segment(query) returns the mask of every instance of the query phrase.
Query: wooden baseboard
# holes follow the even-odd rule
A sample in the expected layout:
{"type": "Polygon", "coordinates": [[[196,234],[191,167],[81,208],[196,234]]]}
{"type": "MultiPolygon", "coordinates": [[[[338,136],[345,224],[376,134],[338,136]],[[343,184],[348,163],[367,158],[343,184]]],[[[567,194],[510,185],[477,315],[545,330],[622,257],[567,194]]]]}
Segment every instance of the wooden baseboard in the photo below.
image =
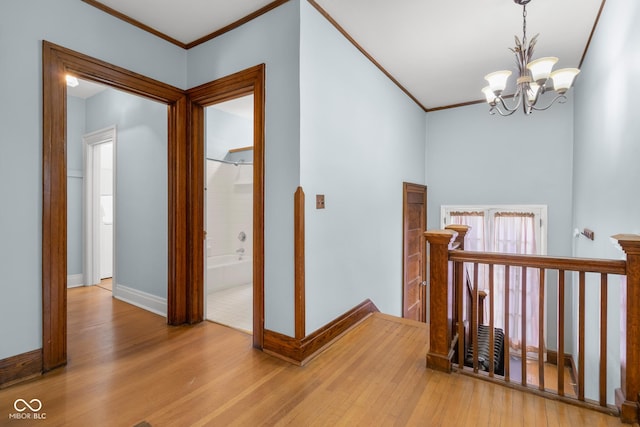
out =
{"type": "MultiPolygon", "coordinates": [[[[578,374],[576,365],[573,355],[564,353],[564,367],[570,368],[570,377],[574,384],[573,388],[576,393],[578,392],[577,387],[577,380],[578,374]]],[[[558,353],[553,350],[547,350],[547,363],[549,363],[558,366],[558,353]]]]}
{"type": "Polygon", "coordinates": [[[371,314],[380,311],[371,300],[368,299],[347,312],[311,334],[301,339],[294,338],[269,330],[264,330],[264,345],[263,350],[267,353],[275,356],[287,361],[301,366],[307,363],[327,348],[333,342],[350,329],[359,323],[371,314]]]}
{"type": "Polygon", "coordinates": [[[41,375],[43,367],[42,349],[38,349],[33,351],[21,354],[0,360],[0,389],[5,388],[9,386],[41,375]]]}
{"type": "MultiPolygon", "coordinates": [[[[549,363],[557,366],[558,358],[558,354],[556,351],[552,350],[546,350],[547,356],[547,363],[549,363]]],[[[571,367],[573,363],[572,356],[571,354],[564,353],[564,366],[567,367],[571,367]]]]}

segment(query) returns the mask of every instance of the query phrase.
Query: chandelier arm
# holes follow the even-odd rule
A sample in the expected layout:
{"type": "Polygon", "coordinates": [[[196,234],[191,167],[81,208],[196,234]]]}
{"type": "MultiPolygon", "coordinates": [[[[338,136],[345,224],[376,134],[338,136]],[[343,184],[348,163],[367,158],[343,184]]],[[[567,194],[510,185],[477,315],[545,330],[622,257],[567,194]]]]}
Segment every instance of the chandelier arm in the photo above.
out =
{"type": "Polygon", "coordinates": [[[560,103],[565,103],[567,99],[566,95],[562,94],[558,94],[547,106],[539,108],[535,106],[535,104],[531,106],[532,109],[538,111],[543,111],[548,109],[554,104],[557,102],[560,103]]]}
{"type": "Polygon", "coordinates": [[[496,110],[501,116],[505,117],[513,115],[518,109],[519,104],[516,108],[512,109],[508,108],[502,99],[500,98],[501,103],[505,111],[502,110],[498,104],[493,105],[490,110],[489,113],[494,116],[496,110]]]}
{"type": "MultiPolygon", "coordinates": [[[[502,114],[502,111],[501,114],[503,116],[507,116],[512,114],[519,109],[520,106],[522,102],[522,94],[517,92],[514,96],[514,98],[517,98],[517,102],[514,106],[510,108],[506,103],[502,96],[498,96],[496,99],[500,102],[499,103],[505,111],[510,112],[507,114],[502,114]]],[[[500,112],[500,110],[498,107],[498,111],[500,112]]]]}

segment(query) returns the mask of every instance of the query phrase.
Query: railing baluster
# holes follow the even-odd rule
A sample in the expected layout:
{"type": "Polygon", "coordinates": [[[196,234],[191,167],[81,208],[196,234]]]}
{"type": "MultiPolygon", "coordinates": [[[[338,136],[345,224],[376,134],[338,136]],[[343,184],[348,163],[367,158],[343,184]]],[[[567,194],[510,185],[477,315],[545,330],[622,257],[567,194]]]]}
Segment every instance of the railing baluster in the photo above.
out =
{"type": "Polygon", "coordinates": [[[510,350],[509,352],[510,345],[509,310],[509,287],[510,283],[509,276],[510,272],[510,268],[507,264],[504,268],[504,329],[505,336],[504,349],[504,361],[505,381],[508,382],[510,381],[510,350]]]}
{"type": "Polygon", "coordinates": [[[494,354],[495,344],[494,321],[494,292],[493,263],[488,266],[489,270],[489,332],[489,350],[490,365],[489,376],[494,378],[495,368],[495,358],[494,354]]]}
{"type": "Polygon", "coordinates": [[[607,380],[607,323],[608,281],[608,275],[602,272],[601,277],[600,304],[600,349],[599,396],[600,394],[599,402],[601,406],[606,407],[607,403],[607,392],[606,388],[607,380]]]}
{"type": "Polygon", "coordinates": [[[564,314],[565,286],[565,270],[559,270],[558,273],[558,341],[557,368],[557,376],[558,396],[564,396],[564,314]]]}
{"type": "Polygon", "coordinates": [[[585,396],[584,398],[585,356],[585,272],[579,272],[579,318],[578,339],[579,343],[578,354],[578,399],[584,402],[585,396]]]}
{"type": "Polygon", "coordinates": [[[473,336],[473,365],[474,373],[478,373],[478,264],[474,263],[473,283],[472,302],[472,330],[473,336]]]}
{"type": "Polygon", "coordinates": [[[457,315],[458,323],[457,327],[458,331],[458,370],[464,370],[465,347],[468,343],[465,342],[464,327],[464,323],[463,302],[466,294],[464,292],[464,270],[463,263],[459,262],[454,262],[454,270],[456,273],[455,277],[456,281],[455,287],[456,291],[457,315]]]}
{"type": "Polygon", "coordinates": [[[527,282],[527,267],[522,267],[521,270],[521,341],[521,382],[523,386],[527,386],[527,368],[526,364],[527,360],[527,342],[526,338],[527,326],[527,313],[526,304],[527,282]]]}
{"type": "Polygon", "coordinates": [[[538,357],[539,389],[543,392],[545,388],[544,363],[544,315],[545,269],[541,268],[539,271],[539,296],[538,307],[539,311],[538,320],[538,357]]]}
{"type": "MultiPolygon", "coordinates": [[[[613,236],[634,261],[552,257],[546,256],[489,253],[450,248],[452,234],[444,231],[425,232],[431,246],[441,250],[448,245],[448,257],[441,256],[436,264],[444,272],[453,270],[456,280],[452,285],[451,277],[432,274],[434,283],[447,282],[449,286],[431,306],[433,324],[429,334],[430,345],[427,357],[427,367],[451,372],[451,354],[452,308],[457,322],[459,371],[470,375],[486,368],[485,362],[489,362],[487,377],[511,383],[510,367],[511,353],[510,347],[512,331],[519,335],[521,348],[513,356],[521,359],[521,383],[511,386],[522,390],[530,389],[529,384],[536,381],[534,374],[528,379],[527,350],[538,345],[531,355],[538,358],[538,389],[535,393],[552,394],[554,386],[545,380],[547,363],[553,363],[553,352],[546,347],[545,319],[549,313],[545,305],[547,271],[554,270],[558,272],[557,291],[557,345],[556,349],[557,381],[556,399],[591,406],[595,403],[586,398],[586,273],[600,274],[600,313],[599,403],[602,411],[614,413],[615,408],[607,406],[607,398],[614,390],[607,390],[608,298],[608,274],[626,276],[623,286],[626,293],[637,290],[640,286],[630,287],[625,280],[640,283],[640,236],[632,235],[613,236]],[[565,359],[566,317],[565,309],[567,272],[579,274],[578,293],[577,330],[568,334],[578,332],[576,385],[570,384],[565,388],[571,370],[571,384],[574,373],[565,359]],[[496,377],[498,360],[495,351],[497,336],[496,322],[504,329],[504,360],[499,361],[504,367],[504,377],[496,377]],[[479,362],[480,345],[478,334],[481,325],[489,328],[482,349],[488,344],[487,361],[479,362]],[[515,284],[514,302],[510,300],[511,268],[522,277],[515,284]],[[530,303],[534,303],[527,294],[528,289],[538,290],[538,308],[532,311],[530,303]],[[483,265],[483,278],[488,273],[489,279],[480,291],[479,265],[483,265]],[[496,307],[495,292],[503,293],[504,300],[501,308],[496,307]],[[530,283],[527,272],[538,271],[538,283],[530,283]],[[514,303],[521,313],[520,319],[509,312],[514,303]],[[473,282],[464,267],[465,263],[473,269],[473,282]],[[489,304],[485,312],[483,302],[486,297],[486,290],[489,294],[489,304]],[[449,307],[449,317],[443,322],[444,307],[449,307]],[[456,300],[453,308],[441,302],[456,300]],[[441,333],[443,323],[447,328],[448,335],[441,333]],[[504,326],[499,315],[504,308],[504,326]],[[537,331],[532,317],[538,317],[537,331]],[[495,281],[504,271],[504,280],[495,281]],[[464,364],[472,364],[472,370],[464,364]]],[[[635,398],[640,382],[636,362],[640,357],[623,346],[627,359],[634,362],[629,369],[621,368],[622,388],[615,390],[615,396],[620,416],[624,423],[637,420],[637,402],[635,398]]],[[[640,323],[627,321],[626,342],[640,348],[637,330],[633,325],[640,323]]],[[[623,301],[620,320],[630,317],[640,319],[639,310],[623,301]]]]}

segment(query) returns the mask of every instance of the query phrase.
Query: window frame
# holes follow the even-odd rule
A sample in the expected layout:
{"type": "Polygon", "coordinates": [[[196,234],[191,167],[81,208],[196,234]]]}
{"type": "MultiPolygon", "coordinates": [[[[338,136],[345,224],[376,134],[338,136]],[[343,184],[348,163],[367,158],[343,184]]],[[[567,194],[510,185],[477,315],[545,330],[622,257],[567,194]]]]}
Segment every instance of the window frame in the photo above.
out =
{"type": "Polygon", "coordinates": [[[440,220],[441,228],[445,228],[450,222],[450,213],[458,211],[467,212],[484,212],[486,232],[486,236],[493,236],[494,230],[494,221],[492,220],[496,212],[525,212],[534,214],[536,229],[536,242],[540,242],[538,255],[547,255],[548,206],[540,204],[530,204],[494,205],[490,204],[474,205],[466,204],[464,205],[441,205],[440,220]]]}

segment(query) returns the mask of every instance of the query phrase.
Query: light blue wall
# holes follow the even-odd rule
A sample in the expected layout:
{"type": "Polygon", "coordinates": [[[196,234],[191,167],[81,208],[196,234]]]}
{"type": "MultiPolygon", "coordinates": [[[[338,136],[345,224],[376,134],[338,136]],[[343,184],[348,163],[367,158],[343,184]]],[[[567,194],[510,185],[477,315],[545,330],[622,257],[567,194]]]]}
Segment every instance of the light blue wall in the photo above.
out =
{"type": "Polygon", "coordinates": [[[299,183],[300,168],[299,140],[300,136],[299,121],[300,114],[299,85],[299,0],[292,0],[236,29],[197,47],[190,49],[188,53],[188,87],[193,87],[231,74],[262,63],[266,63],[265,191],[265,328],[292,336],[294,330],[293,309],[293,195],[299,183]]]}
{"type": "Polygon", "coordinates": [[[481,104],[427,113],[427,183],[429,187],[429,228],[440,228],[440,205],[457,204],[548,204],[548,254],[567,256],[571,254],[571,245],[573,142],[573,104],[570,99],[566,104],[556,104],[549,110],[526,116],[519,112],[510,117],[492,116],[488,114],[488,105],[481,104]]]}
{"type": "Polygon", "coordinates": [[[0,359],[37,349],[42,347],[41,225],[42,217],[42,97],[41,44],[44,39],[179,87],[186,87],[186,52],[156,37],[108,15],[92,6],[77,0],[23,0],[19,1],[2,1],[0,8],[0,57],[3,65],[0,69],[0,89],[3,99],[12,101],[0,103],[0,128],[3,132],[0,147],[0,181],[6,184],[0,186],[0,279],[0,359]]]}
{"type": "Polygon", "coordinates": [[[167,161],[168,145],[167,106],[163,104],[113,89],[108,89],[86,100],[86,133],[96,131],[116,124],[116,153],[115,157],[116,181],[115,216],[115,264],[117,285],[121,285],[163,298],[167,298],[168,256],[168,182],[167,161]]]}
{"type": "Polygon", "coordinates": [[[83,274],[83,176],[83,162],[82,137],[85,133],[85,99],[68,96],[67,101],[67,217],[67,275],[83,274]]]}
{"type": "Polygon", "coordinates": [[[306,1],[301,1],[301,56],[300,60],[301,122],[300,152],[301,182],[306,194],[306,306],[307,335],[368,298],[383,312],[402,316],[402,225],[403,181],[424,184],[425,174],[424,155],[425,113],[360,52],[306,1]],[[326,210],[315,210],[315,194],[325,194],[326,210]]]}
{"type": "MultiPolygon", "coordinates": [[[[427,184],[429,188],[428,228],[440,228],[440,209],[441,205],[470,204],[541,204],[548,205],[547,254],[558,256],[570,256],[572,249],[572,233],[573,103],[571,99],[565,104],[557,104],[547,111],[535,112],[528,117],[519,112],[510,117],[492,116],[488,114],[488,105],[481,104],[427,113],[427,184]]],[[[550,349],[557,349],[556,310],[547,310],[547,344],[550,349]]],[[[547,307],[556,307],[557,277],[554,271],[547,274],[547,307]]],[[[566,300],[567,330],[573,330],[572,306],[568,295],[566,300]]],[[[568,337],[565,343],[567,352],[571,352],[573,343],[568,337]]]]}
{"type": "MultiPolygon", "coordinates": [[[[591,241],[581,237],[576,241],[575,255],[581,257],[620,258],[624,255],[612,245],[609,236],[621,233],[640,233],[640,202],[638,187],[640,180],[640,123],[637,105],[640,93],[640,3],[633,0],[607,0],[575,88],[574,199],[574,225],[581,230],[586,227],[595,231],[595,240],[591,241]]],[[[609,361],[607,372],[609,390],[619,386],[620,295],[619,278],[611,276],[609,290],[609,311],[607,356],[609,361]]],[[[599,295],[598,289],[599,277],[588,277],[586,303],[586,330],[599,331],[598,313],[599,295]]],[[[587,349],[586,372],[595,372],[598,368],[598,347],[597,334],[587,334],[587,349]]],[[[592,398],[597,395],[597,376],[594,381],[587,383],[586,394],[592,398]]],[[[613,396],[609,392],[608,401],[613,402],[613,396]]]]}

